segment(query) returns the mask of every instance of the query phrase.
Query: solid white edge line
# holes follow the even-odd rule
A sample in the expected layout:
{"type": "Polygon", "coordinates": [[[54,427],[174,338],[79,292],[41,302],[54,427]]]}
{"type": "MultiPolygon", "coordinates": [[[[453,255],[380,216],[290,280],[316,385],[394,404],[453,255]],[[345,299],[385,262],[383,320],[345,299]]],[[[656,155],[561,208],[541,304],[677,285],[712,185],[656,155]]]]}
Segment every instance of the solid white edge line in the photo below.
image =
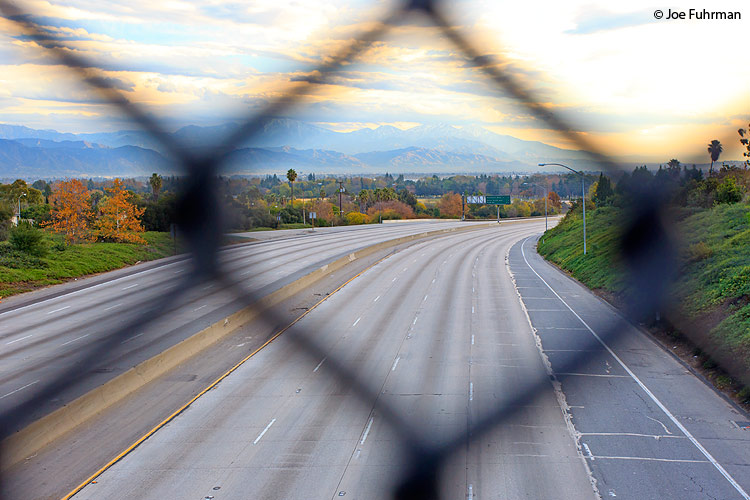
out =
{"type": "Polygon", "coordinates": [[[258,436],[255,440],[254,439],[253,445],[257,444],[264,435],[270,428],[276,420],[275,418],[270,421],[270,422],[258,436]]]}
{"type": "Polygon", "coordinates": [[[601,338],[572,308],[539,274],[530,264],[525,254],[524,246],[530,237],[528,237],[521,243],[521,251],[525,262],[529,268],[547,287],[576,317],[597,340],[631,377],[649,397],[711,463],[745,500],[750,500],[750,496],[723,467],[703,446],[676,418],[666,407],[646,386],[637,376],[601,338]]]}

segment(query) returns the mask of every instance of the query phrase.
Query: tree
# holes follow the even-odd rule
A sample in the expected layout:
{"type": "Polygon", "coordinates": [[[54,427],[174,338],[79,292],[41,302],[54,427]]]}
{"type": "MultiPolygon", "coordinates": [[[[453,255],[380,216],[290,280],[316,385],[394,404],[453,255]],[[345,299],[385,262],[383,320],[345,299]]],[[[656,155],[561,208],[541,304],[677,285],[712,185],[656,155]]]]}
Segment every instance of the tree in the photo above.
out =
{"type": "Polygon", "coordinates": [[[745,147],[747,151],[743,152],[743,156],[747,158],[744,163],[745,164],[744,168],[746,169],[750,163],[750,140],[744,136],[749,134],[745,129],[739,128],[738,132],[741,138],[740,143],[745,147]]]}
{"type": "Polygon", "coordinates": [[[50,197],[51,206],[51,221],[48,225],[55,231],[64,234],[67,243],[93,240],[89,224],[91,214],[89,202],[89,191],[80,180],[76,179],[57,182],[53,193],[50,197]]]}
{"type": "Polygon", "coordinates": [[[461,195],[451,192],[444,194],[438,203],[438,207],[442,216],[453,217],[460,217],[462,214],[462,199],[461,195]]]}
{"type": "Polygon", "coordinates": [[[610,179],[601,173],[599,178],[596,189],[593,196],[593,200],[596,205],[599,206],[606,204],[607,200],[614,195],[614,191],[611,185],[610,179]]]}
{"type": "Polygon", "coordinates": [[[146,242],[138,233],[144,232],[139,218],[143,215],[144,209],[138,208],[130,199],[130,192],[125,189],[123,181],[115,178],[112,187],[106,189],[107,197],[99,205],[100,215],[96,222],[97,235],[101,240],[145,244],[146,242]]]}
{"type": "Polygon", "coordinates": [[[718,160],[720,155],[723,151],[723,148],[719,140],[712,140],[709,144],[707,150],[711,158],[711,163],[709,171],[709,176],[712,172],[713,163],[718,160]]]}
{"type": "Polygon", "coordinates": [[[153,173],[149,180],[149,183],[152,190],[153,196],[153,200],[155,201],[158,199],[159,193],[162,187],[162,180],[161,176],[156,173],[153,173]]]}
{"type": "Polygon", "coordinates": [[[297,178],[297,172],[293,169],[289,169],[287,172],[286,176],[290,183],[291,191],[291,198],[292,204],[293,206],[294,198],[294,183],[297,178]]]}

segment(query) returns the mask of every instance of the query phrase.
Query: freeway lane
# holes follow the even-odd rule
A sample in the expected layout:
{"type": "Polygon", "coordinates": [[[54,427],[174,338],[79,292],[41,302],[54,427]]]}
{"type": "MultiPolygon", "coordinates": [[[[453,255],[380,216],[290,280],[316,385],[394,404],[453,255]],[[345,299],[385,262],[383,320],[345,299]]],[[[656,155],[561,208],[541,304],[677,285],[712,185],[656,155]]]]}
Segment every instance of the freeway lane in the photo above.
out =
{"type": "Polygon", "coordinates": [[[682,364],[586,289],[547,263],[534,251],[535,239],[529,238],[513,246],[509,260],[519,291],[533,325],[537,330],[543,352],[562,387],[580,442],[603,497],[643,499],[748,499],[750,488],[750,433],[739,428],[734,422],[749,420],[745,415],[702,382],[682,364]],[[567,366],[574,356],[586,356],[587,362],[572,369],[567,366]],[[623,332],[619,337],[609,339],[608,332],[614,328],[623,332]]]}
{"type": "MultiPolygon", "coordinates": [[[[182,287],[191,270],[191,261],[181,260],[123,276],[114,272],[115,279],[101,281],[101,277],[94,279],[97,284],[50,298],[47,291],[37,294],[41,300],[14,307],[12,299],[0,314],[0,410],[7,409],[26,399],[76,359],[83,350],[104,340],[115,330],[128,324],[142,313],[144,307],[182,287]]],[[[220,260],[229,275],[242,281],[247,288],[256,290],[262,296],[351,251],[383,241],[421,232],[467,226],[458,222],[416,222],[406,224],[342,228],[299,235],[287,238],[231,247],[221,250],[220,260]]],[[[175,309],[141,330],[129,332],[121,341],[119,347],[93,366],[81,366],[81,384],[27,417],[29,422],[46,413],[237,310],[240,306],[232,295],[214,283],[201,283],[184,294],[175,309]]]]}
{"type": "MultiPolygon", "coordinates": [[[[514,242],[543,229],[543,221],[515,226],[496,227],[415,244],[374,266],[325,301],[292,328],[315,338],[328,354],[312,359],[285,335],[269,345],[75,497],[94,499],[121,498],[123,490],[133,497],[161,499],[194,498],[265,498],[384,498],[405,466],[398,430],[390,426],[380,405],[387,404],[413,424],[410,433],[436,444],[447,443],[508,398],[508,394],[532,380],[549,379],[505,264],[506,252],[514,242]],[[347,380],[331,377],[327,369],[332,359],[340,360],[375,390],[365,397],[357,397],[347,380]]],[[[445,498],[594,498],[586,463],[575,442],[551,383],[517,409],[505,424],[458,447],[441,474],[440,486],[445,498]]]]}

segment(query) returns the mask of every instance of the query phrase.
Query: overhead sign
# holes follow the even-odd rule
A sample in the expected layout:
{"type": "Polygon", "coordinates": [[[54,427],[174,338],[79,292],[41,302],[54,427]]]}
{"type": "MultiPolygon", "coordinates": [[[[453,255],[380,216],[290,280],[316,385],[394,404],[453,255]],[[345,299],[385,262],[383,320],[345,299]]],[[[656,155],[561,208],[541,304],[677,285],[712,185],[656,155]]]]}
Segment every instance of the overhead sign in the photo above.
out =
{"type": "Polygon", "coordinates": [[[511,202],[509,195],[487,195],[485,204],[498,205],[509,205],[511,202]]]}
{"type": "Polygon", "coordinates": [[[501,205],[507,205],[511,203],[509,195],[470,195],[466,197],[467,203],[472,204],[478,204],[501,205]]]}

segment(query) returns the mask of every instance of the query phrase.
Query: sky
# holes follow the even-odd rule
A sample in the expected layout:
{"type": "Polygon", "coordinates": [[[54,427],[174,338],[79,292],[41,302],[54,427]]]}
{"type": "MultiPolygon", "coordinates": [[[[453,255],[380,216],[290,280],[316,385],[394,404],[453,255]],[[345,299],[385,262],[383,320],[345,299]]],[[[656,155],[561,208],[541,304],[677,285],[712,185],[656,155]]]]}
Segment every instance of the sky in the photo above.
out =
{"type": "MultiPolygon", "coordinates": [[[[403,129],[421,124],[478,125],[498,133],[574,149],[580,148],[496,87],[422,15],[399,16],[385,34],[321,85],[314,68],[351,44],[358,34],[374,27],[398,4],[392,1],[270,0],[239,1],[133,0],[26,0],[13,3],[31,15],[44,31],[59,38],[64,49],[89,60],[88,75],[102,78],[171,130],[187,124],[210,125],[246,119],[297,88],[302,98],[282,115],[340,131],[390,124],[403,129]]],[[[443,6],[454,27],[470,39],[491,64],[523,85],[542,106],[556,113],[603,152],[657,161],[707,162],[706,145],[714,138],[725,144],[722,159],[741,159],[737,128],[750,128],[750,65],[748,61],[750,6],[746,1],[706,1],[707,10],[741,13],[738,20],[655,19],[655,10],[689,13],[696,4],[668,5],[653,1],[555,1],[453,0],[443,6]]],[[[27,35],[9,18],[0,19],[0,122],[70,132],[92,132],[131,129],[136,126],[27,35]]]]}

